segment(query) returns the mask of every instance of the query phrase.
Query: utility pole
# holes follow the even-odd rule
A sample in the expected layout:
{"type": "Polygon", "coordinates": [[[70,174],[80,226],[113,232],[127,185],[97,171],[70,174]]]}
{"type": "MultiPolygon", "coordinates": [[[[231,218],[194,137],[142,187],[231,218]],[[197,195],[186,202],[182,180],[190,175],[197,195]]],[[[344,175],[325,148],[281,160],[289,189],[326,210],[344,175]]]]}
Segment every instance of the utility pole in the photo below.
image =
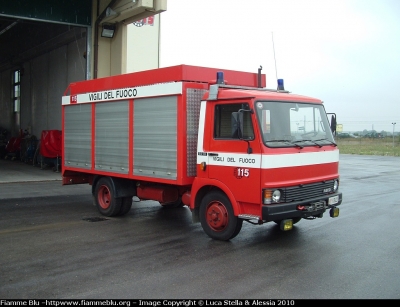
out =
{"type": "Polygon", "coordinates": [[[392,133],[393,141],[393,148],[394,146],[394,134],[396,122],[392,122],[393,128],[393,135],[392,133]]]}

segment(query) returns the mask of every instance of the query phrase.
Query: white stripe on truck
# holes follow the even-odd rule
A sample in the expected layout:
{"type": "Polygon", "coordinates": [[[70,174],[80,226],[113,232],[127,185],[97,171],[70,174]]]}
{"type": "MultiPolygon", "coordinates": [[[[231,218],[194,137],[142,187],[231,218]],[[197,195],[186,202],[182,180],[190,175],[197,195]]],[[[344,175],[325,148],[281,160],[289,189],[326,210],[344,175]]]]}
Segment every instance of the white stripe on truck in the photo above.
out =
{"type": "Polygon", "coordinates": [[[63,96],[62,99],[62,105],[66,105],[71,104],[71,100],[73,101],[72,104],[78,103],[88,103],[102,101],[127,100],[126,99],[149,97],[158,96],[175,95],[182,94],[182,82],[171,82],[169,83],[164,83],[144,86],[124,88],[119,89],[107,90],[95,92],[90,92],[82,94],[63,96]]]}

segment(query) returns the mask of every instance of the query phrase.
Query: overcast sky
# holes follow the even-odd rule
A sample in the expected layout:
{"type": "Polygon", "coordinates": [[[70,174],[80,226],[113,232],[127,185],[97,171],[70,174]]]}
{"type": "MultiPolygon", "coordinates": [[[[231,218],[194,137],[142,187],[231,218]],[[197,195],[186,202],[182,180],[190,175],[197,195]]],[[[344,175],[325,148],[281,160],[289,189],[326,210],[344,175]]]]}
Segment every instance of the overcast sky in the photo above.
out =
{"type": "Polygon", "coordinates": [[[283,78],[286,90],[298,94],[315,97],[323,100],[327,112],[336,113],[339,124],[343,124],[343,131],[382,130],[392,132],[395,121],[395,132],[400,131],[400,0],[200,0],[168,0],[167,11],[161,14],[161,44],[160,67],[184,64],[256,72],[261,65],[267,77],[267,88],[276,88],[276,78],[283,78]]]}

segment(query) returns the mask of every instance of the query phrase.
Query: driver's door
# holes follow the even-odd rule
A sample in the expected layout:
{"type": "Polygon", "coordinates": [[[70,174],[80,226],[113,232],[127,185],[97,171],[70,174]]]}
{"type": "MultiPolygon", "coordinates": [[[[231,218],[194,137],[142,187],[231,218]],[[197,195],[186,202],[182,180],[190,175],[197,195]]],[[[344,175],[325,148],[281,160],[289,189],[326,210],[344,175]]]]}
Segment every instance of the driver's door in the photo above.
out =
{"type": "Polygon", "coordinates": [[[260,174],[261,156],[259,139],[254,132],[254,115],[250,111],[249,103],[243,102],[227,102],[220,102],[214,105],[214,117],[212,133],[212,137],[210,138],[208,158],[209,177],[220,181],[228,187],[238,201],[245,201],[259,204],[261,199],[260,184],[260,174]],[[237,130],[240,125],[244,131],[237,130]],[[237,123],[238,118],[243,122],[237,123]],[[241,116],[237,115],[242,112],[241,116]]]}

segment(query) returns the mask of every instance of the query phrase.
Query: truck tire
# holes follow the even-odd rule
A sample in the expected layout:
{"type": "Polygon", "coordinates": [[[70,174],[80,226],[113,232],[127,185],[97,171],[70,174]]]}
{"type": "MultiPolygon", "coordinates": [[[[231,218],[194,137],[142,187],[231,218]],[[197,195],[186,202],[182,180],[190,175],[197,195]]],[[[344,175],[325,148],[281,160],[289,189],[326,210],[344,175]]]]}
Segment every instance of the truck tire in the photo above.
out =
{"type": "Polygon", "coordinates": [[[130,210],[132,206],[132,197],[123,197],[122,200],[121,207],[120,211],[118,215],[122,216],[127,214],[130,210]]]}
{"type": "Polygon", "coordinates": [[[218,191],[214,191],[206,195],[202,200],[200,206],[200,221],[204,231],[211,238],[218,240],[227,241],[237,236],[239,233],[242,227],[243,220],[234,215],[233,209],[231,203],[226,195],[218,191]]]}
{"type": "Polygon", "coordinates": [[[111,179],[107,177],[101,177],[97,183],[94,194],[94,203],[99,211],[102,215],[110,217],[119,215],[121,211],[122,198],[116,198],[114,190],[111,179]]]}

